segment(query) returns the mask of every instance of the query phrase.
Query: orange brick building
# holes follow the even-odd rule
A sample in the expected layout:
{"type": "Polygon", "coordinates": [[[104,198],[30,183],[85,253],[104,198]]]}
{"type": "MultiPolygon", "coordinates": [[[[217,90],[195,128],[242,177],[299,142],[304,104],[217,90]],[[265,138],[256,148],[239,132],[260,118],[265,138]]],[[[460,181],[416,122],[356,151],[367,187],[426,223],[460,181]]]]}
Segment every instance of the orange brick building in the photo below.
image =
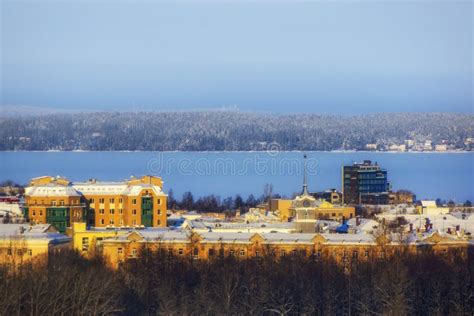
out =
{"type": "Polygon", "coordinates": [[[24,215],[32,223],[50,223],[62,232],[71,227],[73,222],[86,222],[89,226],[100,227],[166,227],[166,214],[167,196],[163,191],[163,183],[160,177],[144,176],[140,178],[133,177],[129,180],[120,182],[101,182],[94,179],[84,182],[73,183],[64,178],[47,176],[33,179],[25,191],[25,204],[24,215]]]}

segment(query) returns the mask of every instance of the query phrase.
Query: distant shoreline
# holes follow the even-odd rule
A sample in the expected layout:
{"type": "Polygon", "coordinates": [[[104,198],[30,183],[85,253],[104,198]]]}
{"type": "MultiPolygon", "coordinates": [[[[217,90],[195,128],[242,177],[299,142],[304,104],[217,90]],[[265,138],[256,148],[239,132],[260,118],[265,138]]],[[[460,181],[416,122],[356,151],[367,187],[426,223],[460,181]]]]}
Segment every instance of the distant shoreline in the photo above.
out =
{"type": "Polygon", "coordinates": [[[72,150],[3,150],[5,151],[0,151],[0,153],[64,153],[158,153],[156,152],[165,153],[207,153],[211,154],[222,153],[266,153],[270,152],[273,154],[277,152],[280,153],[326,153],[349,154],[359,153],[368,154],[376,153],[377,154],[465,154],[474,153],[474,151],[451,150],[443,151],[404,151],[406,152],[398,151],[368,151],[346,150],[320,151],[308,150],[310,151],[296,150],[289,150],[273,151],[263,150],[259,151],[255,150],[251,151],[228,151],[224,150],[220,151],[184,151],[176,150],[172,151],[144,150],[72,150]]]}

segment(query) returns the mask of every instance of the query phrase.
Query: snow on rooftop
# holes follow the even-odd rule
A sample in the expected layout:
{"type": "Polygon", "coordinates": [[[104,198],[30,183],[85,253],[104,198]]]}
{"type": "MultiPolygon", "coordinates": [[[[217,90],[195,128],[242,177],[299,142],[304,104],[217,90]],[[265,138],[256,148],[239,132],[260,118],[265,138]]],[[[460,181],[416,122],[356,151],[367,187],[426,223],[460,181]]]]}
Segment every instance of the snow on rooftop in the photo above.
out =
{"type": "Polygon", "coordinates": [[[73,187],[69,186],[60,185],[52,184],[47,184],[45,185],[32,186],[25,188],[25,195],[34,196],[42,196],[46,197],[53,196],[80,196],[79,192],[76,191],[73,187]]]}
{"type": "Polygon", "coordinates": [[[49,241],[50,243],[65,242],[69,241],[72,239],[65,235],[59,233],[53,229],[50,224],[39,224],[31,226],[28,224],[0,224],[0,240],[4,240],[2,241],[18,238],[23,238],[26,240],[36,239],[35,240],[41,239],[49,241]]]}

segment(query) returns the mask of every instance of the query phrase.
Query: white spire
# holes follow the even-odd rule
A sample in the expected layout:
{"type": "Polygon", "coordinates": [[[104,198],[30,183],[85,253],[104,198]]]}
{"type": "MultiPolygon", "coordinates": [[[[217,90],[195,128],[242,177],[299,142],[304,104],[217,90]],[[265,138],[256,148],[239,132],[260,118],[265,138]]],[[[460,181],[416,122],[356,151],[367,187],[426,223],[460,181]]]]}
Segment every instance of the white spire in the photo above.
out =
{"type": "Polygon", "coordinates": [[[307,156],[308,155],[304,154],[304,173],[303,190],[302,195],[309,195],[307,181],[307,156]]]}

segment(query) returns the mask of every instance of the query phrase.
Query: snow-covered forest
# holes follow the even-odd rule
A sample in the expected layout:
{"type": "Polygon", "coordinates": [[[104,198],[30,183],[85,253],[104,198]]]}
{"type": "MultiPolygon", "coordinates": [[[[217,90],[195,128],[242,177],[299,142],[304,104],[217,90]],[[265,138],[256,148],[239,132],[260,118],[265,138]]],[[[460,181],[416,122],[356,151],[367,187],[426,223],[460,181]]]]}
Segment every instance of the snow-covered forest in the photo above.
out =
{"type": "Polygon", "coordinates": [[[377,144],[377,150],[387,150],[392,145],[403,144],[408,139],[420,144],[430,140],[433,144],[447,144],[450,149],[471,149],[474,132],[474,115],[458,114],[422,113],[379,114],[358,116],[333,116],[309,114],[279,115],[230,111],[183,112],[102,112],[55,114],[9,117],[0,117],[0,150],[100,150],[215,151],[284,150],[365,150],[368,144],[377,144]]]}

